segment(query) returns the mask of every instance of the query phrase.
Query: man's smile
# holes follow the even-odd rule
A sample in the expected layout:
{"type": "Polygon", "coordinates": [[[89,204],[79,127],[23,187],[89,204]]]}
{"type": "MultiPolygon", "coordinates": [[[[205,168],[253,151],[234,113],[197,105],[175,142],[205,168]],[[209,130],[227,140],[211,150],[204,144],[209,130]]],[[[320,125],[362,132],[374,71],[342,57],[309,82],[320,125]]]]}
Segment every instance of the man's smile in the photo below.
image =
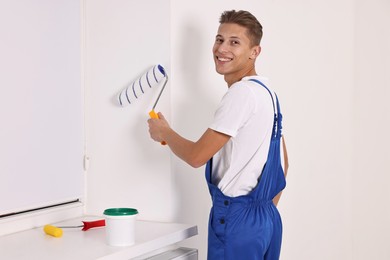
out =
{"type": "Polygon", "coordinates": [[[234,60],[232,58],[222,57],[216,56],[217,60],[222,62],[226,62],[234,60]]]}

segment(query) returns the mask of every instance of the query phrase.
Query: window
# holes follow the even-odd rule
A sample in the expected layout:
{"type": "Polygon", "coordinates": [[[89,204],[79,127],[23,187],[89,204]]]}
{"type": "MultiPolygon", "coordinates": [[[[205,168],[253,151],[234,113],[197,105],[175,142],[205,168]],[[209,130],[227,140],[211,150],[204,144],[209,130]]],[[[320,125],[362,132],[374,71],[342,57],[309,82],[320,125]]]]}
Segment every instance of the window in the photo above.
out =
{"type": "Polygon", "coordinates": [[[0,31],[1,35],[0,50],[0,90],[0,116],[1,120],[0,137],[0,199],[0,215],[7,216],[17,213],[78,200],[82,198],[84,190],[83,155],[84,140],[82,71],[81,66],[81,5],[79,0],[62,0],[58,1],[42,0],[35,1],[20,0],[0,2],[0,31]]]}

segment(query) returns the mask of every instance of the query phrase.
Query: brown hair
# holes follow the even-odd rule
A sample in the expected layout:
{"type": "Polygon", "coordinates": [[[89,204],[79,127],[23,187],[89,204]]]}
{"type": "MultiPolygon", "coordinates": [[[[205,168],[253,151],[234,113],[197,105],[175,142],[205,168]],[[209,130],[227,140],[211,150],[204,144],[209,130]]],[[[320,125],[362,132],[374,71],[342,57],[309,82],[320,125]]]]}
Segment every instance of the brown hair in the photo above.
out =
{"type": "Polygon", "coordinates": [[[233,23],[237,24],[246,28],[248,36],[251,41],[253,46],[258,45],[260,45],[260,42],[263,34],[262,27],[262,26],[255,16],[253,16],[250,12],[241,10],[237,11],[233,10],[229,11],[225,11],[221,14],[220,21],[219,19],[220,24],[227,23],[233,23]]]}

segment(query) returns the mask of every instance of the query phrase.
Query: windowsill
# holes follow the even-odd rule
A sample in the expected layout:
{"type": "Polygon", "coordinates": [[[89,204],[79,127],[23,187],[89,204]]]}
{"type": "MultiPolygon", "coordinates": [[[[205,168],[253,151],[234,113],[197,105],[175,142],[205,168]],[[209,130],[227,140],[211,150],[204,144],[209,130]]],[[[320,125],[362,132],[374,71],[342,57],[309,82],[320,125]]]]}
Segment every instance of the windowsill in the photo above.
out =
{"type": "Polygon", "coordinates": [[[84,206],[82,202],[76,202],[71,204],[59,206],[48,209],[37,210],[31,212],[13,216],[2,218],[0,220],[0,236],[6,235],[26,230],[32,229],[36,227],[43,226],[49,223],[54,223],[82,216],[84,211],[84,206]]]}
{"type": "MultiPolygon", "coordinates": [[[[143,221],[136,221],[135,236],[135,245],[127,247],[118,247],[108,246],[105,241],[105,228],[99,228],[91,229],[87,231],[83,231],[79,228],[73,229],[64,229],[63,237],[57,238],[45,234],[42,227],[36,228],[21,232],[0,237],[0,243],[2,246],[0,253],[0,259],[55,259],[59,260],[64,259],[102,259],[106,260],[113,259],[129,259],[143,255],[148,253],[174,244],[198,234],[197,225],[192,225],[173,223],[166,223],[143,221]]],[[[56,224],[67,225],[80,225],[84,221],[100,219],[102,217],[81,217],[69,220],[56,224]]]]}

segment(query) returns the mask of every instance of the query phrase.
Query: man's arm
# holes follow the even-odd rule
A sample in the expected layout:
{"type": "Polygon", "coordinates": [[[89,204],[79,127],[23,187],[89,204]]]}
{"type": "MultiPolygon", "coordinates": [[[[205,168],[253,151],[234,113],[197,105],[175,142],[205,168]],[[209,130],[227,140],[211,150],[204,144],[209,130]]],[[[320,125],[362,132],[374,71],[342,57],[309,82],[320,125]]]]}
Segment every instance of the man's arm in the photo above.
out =
{"type": "Polygon", "coordinates": [[[162,114],[158,113],[160,119],[148,119],[149,127],[149,131],[152,139],[158,142],[165,141],[174,154],[193,167],[197,168],[203,165],[217,152],[227,143],[231,136],[229,136],[211,129],[207,129],[198,141],[194,142],[184,138],[174,131],[169,125],[162,114]]]}

